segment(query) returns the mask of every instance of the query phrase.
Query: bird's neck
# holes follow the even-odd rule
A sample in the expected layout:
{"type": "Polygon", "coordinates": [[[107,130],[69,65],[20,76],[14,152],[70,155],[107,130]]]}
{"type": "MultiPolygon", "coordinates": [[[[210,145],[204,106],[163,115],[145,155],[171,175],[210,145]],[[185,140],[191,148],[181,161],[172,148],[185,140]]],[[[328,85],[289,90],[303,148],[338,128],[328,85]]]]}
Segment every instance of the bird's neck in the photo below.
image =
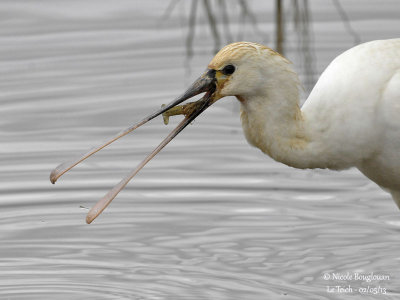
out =
{"type": "Polygon", "coordinates": [[[255,95],[237,96],[241,104],[241,119],[245,135],[249,143],[257,147],[274,159],[287,165],[298,168],[329,168],[329,158],[326,151],[326,147],[323,143],[318,141],[317,134],[312,131],[299,106],[299,96],[297,75],[293,73],[292,80],[281,81],[277,84],[272,83],[266,86],[264,92],[260,92],[255,95]]]}

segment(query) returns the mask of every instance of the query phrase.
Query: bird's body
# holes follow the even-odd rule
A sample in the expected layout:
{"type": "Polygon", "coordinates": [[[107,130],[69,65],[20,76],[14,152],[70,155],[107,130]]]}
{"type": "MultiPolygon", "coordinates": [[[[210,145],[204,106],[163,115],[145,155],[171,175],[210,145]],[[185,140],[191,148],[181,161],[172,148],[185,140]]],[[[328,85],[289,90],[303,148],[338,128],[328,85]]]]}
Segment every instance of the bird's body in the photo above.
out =
{"type": "Polygon", "coordinates": [[[337,168],[355,166],[364,174],[383,188],[390,191],[396,203],[400,207],[400,137],[400,39],[369,42],[350,49],[335,59],[322,75],[302,109],[305,116],[313,130],[319,132],[319,139],[333,150],[325,149],[334,155],[333,160],[338,162],[337,168]],[[317,123],[324,128],[318,128],[317,123]]]}
{"type": "Polygon", "coordinates": [[[250,71],[265,81],[241,94],[233,93],[241,101],[242,121],[243,129],[248,141],[276,160],[297,168],[326,168],[338,170],[355,167],[380,186],[391,193],[400,208],[400,39],[394,39],[371,42],[359,45],[345,52],[332,61],[323,73],[301,109],[299,107],[298,79],[287,60],[271,50],[262,50],[263,46],[251,43],[247,45],[241,43],[233,44],[226,47],[256,47],[265,52],[264,58],[260,60],[257,72],[250,71]]]}

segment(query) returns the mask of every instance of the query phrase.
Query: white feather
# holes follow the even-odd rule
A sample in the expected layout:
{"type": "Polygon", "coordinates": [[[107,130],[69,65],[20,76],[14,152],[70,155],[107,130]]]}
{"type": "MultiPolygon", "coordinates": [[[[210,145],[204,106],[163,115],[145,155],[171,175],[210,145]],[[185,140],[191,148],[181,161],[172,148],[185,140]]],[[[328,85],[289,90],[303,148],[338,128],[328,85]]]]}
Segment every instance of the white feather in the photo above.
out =
{"type": "Polygon", "coordinates": [[[391,193],[400,208],[400,39],[393,39],[371,42],[359,45],[345,52],[334,59],[323,73],[301,109],[299,107],[298,77],[287,60],[267,47],[251,43],[237,43],[229,45],[220,51],[209,65],[218,67],[231,63],[235,65],[237,70],[219,91],[222,96],[235,95],[241,102],[241,115],[244,132],[248,141],[276,160],[296,168],[321,168],[340,169],[356,167],[369,178],[391,193]],[[233,49],[234,55],[228,53],[233,49]]]}

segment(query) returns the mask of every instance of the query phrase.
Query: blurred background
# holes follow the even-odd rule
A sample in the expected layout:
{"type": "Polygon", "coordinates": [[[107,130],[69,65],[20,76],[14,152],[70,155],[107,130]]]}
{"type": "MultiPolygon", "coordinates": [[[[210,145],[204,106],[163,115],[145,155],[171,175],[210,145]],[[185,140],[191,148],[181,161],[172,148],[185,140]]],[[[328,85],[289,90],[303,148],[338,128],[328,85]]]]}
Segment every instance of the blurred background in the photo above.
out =
{"type": "MultiPolygon", "coordinates": [[[[321,73],[333,58],[354,45],[372,40],[399,37],[400,21],[400,2],[396,0],[341,0],[319,1],[295,0],[268,0],[74,1],[47,0],[35,1],[1,0],[0,8],[0,299],[345,299],[342,294],[327,293],[327,285],[351,285],[355,290],[369,283],[325,281],[323,272],[371,272],[390,275],[390,280],[368,284],[384,287],[388,293],[378,296],[384,299],[398,299],[400,291],[398,278],[400,214],[390,197],[354,169],[338,173],[324,170],[296,170],[275,162],[247,144],[242,133],[239,117],[239,105],[233,97],[221,100],[200,117],[158,155],[127,187],[90,227],[83,222],[88,209],[145,156],[180,121],[178,116],[166,127],[159,118],[97,154],[68,173],[54,187],[47,178],[56,165],[81,153],[175,98],[202,73],[215,53],[227,43],[244,40],[262,43],[282,53],[292,62],[303,84],[302,101],[306,98],[321,73]]],[[[376,299],[377,295],[354,292],[352,299],[376,299]]]]}

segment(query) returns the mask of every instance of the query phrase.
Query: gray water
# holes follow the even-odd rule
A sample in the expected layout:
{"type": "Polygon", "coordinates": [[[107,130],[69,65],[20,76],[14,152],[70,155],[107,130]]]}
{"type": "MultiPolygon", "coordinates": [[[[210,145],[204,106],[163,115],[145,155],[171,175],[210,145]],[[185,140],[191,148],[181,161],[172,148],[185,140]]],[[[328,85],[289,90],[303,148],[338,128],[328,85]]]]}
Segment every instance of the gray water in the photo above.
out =
{"type": "MultiPolygon", "coordinates": [[[[0,299],[379,299],[398,299],[400,292],[400,213],[388,195],[354,169],[341,172],[318,170],[296,170],[275,162],[247,144],[242,133],[236,100],[232,98],[221,100],[200,117],[158,155],[118,196],[107,210],[89,226],[84,222],[89,208],[128,172],[178,123],[178,116],[166,127],[159,118],[100,152],[68,173],[53,186],[48,179],[50,171],[58,164],[79,154],[141,118],[176,97],[202,72],[213,55],[214,44],[203,8],[199,2],[192,56],[188,55],[187,40],[190,3],[182,1],[3,1],[0,6],[0,299]],[[386,275],[383,280],[332,279],[333,274],[352,275],[356,273],[386,275]],[[352,293],[335,290],[335,286],[352,287],[352,293]],[[171,14],[165,13],[171,3],[171,14]]],[[[304,80],[314,80],[333,58],[356,42],[400,36],[400,5],[398,1],[353,1],[340,1],[351,23],[344,23],[333,1],[311,1],[307,38],[297,36],[290,18],[287,22],[285,50],[304,80]]],[[[273,1],[247,1],[248,6],[257,22],[241,18],[239,2],[230,1],[229,11],[231,35],[274,46],[273,1]]],[[[287,14],[293,14],[293,9],[286,5],[287,14]]],[[[212,9],[218,7],[216,1],[211,1],[212,9]]]]}

